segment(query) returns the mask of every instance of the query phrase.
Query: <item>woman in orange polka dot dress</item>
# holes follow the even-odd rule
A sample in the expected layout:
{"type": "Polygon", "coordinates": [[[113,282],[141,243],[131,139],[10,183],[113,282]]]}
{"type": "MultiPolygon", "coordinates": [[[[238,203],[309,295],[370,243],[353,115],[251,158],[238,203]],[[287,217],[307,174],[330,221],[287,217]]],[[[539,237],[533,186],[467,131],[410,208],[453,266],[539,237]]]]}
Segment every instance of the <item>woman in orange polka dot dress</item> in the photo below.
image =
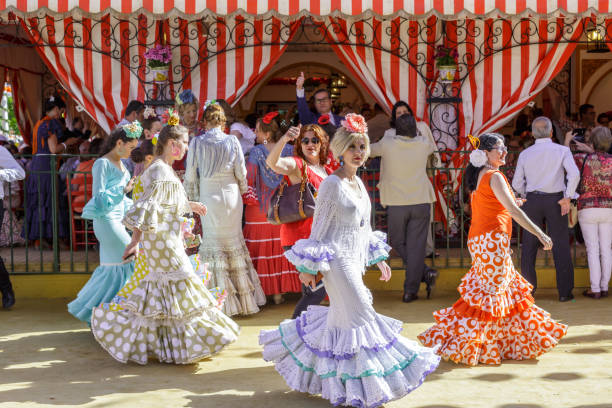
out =
{"type": "Polygon", "coordinates": [[[465,181],[470,191],[473,218],[468,238],[468,247],[472,257],[472,266],[458,287],[461,297],[453,306],[434,312],[436,324],[418,336],[419,340],[427,347],[439,346],[438,352],[443,358],[468,365],[487,364],[500,364],[502,359],[522,360],[535,358],[553,348],[566,333],[567,326],[553,320],[547,312],[535,305],[531,293],[532,287],[514,268],[510,253],[510,239],[513,219],[524,228],[539,238],[545,250],[552,249],[552,241],[540,228],[531,222],[520,207],[524,201],[515,198],[508,182],[499,169],[504,163],[507,152],[502,135],[489,133],[470,139],[474,147],[465,176],[465,181]]]}

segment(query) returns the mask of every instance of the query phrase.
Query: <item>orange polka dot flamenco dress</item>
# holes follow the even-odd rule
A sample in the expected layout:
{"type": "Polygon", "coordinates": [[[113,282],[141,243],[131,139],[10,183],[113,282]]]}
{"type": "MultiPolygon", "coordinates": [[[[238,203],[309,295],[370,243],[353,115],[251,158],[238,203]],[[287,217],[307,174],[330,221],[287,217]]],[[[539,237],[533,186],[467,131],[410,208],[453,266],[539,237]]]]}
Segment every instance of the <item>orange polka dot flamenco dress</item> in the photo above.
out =
{"type": "Polygon", "coordinates": [[[496,171],[490,170],[483,176],[477,189],[472,194],[472,222],[468,237],[468,246],[472,259],[472,266],[458,287],[461,297],[453,306],[434,312],[436,324],[417,337],[427,347],[439,346],[438,352],[444,359],[468,365],[487,364],[500,364],[502,359],[521,360],[532,359],[552,349],[566,333],[567,326],[553,320],[547,312],[535,305],[531,293],[532,287],[515,269],[511,258],[510,245],[512,222],[510,214],[496,198],[490,186],[490,178],[496,171]]]}

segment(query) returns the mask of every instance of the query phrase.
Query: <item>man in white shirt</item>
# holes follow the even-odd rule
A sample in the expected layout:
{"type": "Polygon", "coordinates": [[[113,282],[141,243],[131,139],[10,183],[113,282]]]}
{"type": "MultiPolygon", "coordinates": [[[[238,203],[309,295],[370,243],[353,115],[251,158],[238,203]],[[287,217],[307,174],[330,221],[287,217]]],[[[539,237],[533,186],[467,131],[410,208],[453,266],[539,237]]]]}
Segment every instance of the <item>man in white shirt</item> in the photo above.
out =
{"type": "MultiPolygon", "coordinates": [[[[4,210],[3,201],[5,192],[1,185],[4,182],[11,183],[25,178],[25,171],[6,148],[0,146],[0,226],[2,225],[4,210]]],[[[15,302],[15,298],[8,272],[1,257],[0,258],[0,291],[2,294],[2,304],[3,308],[7,309],[13,306],[15,302]]]]}
{"type": "MultiPolygon", "coordinates": [[[[580,175],[569,148],[552,142],[551,138],[553,134],[551,121],[545,117],[537,117],[532,123],[532,134],[535,139],[535,144],[523,151],[519,156],[512,184],[517,193],[527,199],[522,208],[532,221],[541,228],[546,224],[553,243],[553,255],[556,271],[557,286],[559,294],[559,300],[563,302],[573,299],[574,273],[569,242],[568,215],[571,199],[575,198],[580,175]]],[[[521,257],[521,273],[534,287],[534,292],[537,285],[535,262],[539,243],[538,238],[524,230],[521,257]]]]}

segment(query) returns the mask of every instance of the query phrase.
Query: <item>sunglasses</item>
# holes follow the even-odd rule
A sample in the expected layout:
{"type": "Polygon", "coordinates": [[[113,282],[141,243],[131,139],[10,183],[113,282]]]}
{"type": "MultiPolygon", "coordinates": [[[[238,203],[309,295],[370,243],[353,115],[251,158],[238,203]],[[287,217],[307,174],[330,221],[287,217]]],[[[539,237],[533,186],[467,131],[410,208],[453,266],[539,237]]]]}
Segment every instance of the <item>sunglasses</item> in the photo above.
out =
{"type": "Polygon", "coordinates": [[[316,145],[320,143],[320,139],[316,137],[311,138],[313,139],[304,138],[301,140],[301,144],[306,145],[310,144],[311,143],[314,145],[316,145]]]}

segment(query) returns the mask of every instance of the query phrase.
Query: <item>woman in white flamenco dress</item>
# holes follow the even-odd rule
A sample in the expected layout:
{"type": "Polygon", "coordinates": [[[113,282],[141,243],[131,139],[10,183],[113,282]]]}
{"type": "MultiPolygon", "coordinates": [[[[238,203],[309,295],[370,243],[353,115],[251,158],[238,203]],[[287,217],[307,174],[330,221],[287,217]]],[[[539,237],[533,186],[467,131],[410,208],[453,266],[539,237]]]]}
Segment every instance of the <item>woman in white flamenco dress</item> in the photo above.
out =
{"type": "Polygon", "coordinates": [[[440,360],[433,349],[422,346],[400,335],[403,322],[376,313],[372,305],[372,297],[362,278],[366,266],[376,264],[381,271],[383,281],[390,278],[391,270],[385,262],[390,248],[385,242],[385,233],[372,231],[369,223],[371,206],[367,192],[356,172],[368,157],[369,143],[365,122],[361,116],[349,115],[335,135],[331,145],[332,152],[344,165],[322,182],[317,197],[312,231],[309,239],[299,240],[285,255],[300,271],[300,281],[314,288],[317,272],[321,273],[330,301],[330,307],[311,306],[296,319],[283,321],[277,329],[261,331],[259,339],[264,348],[263,356],[266,361],[274,361],[276,369],[292,389],[313,394],[320,394],[334,405],[344,405],[358,407],[377,407],[389,401],[401,398],[421,385],[427,375],[436,369],[440,360]]]}

